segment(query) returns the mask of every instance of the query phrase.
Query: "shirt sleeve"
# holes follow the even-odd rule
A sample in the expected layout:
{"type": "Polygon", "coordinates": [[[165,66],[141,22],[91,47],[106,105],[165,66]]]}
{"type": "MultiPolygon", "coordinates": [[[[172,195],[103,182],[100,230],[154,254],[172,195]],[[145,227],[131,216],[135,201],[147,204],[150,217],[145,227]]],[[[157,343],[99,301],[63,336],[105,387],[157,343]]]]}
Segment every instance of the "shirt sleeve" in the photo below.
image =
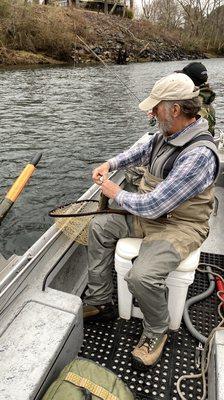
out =
{"type": "Polygon", "coordinates": [[[208,148],[204,146],[200,146],[185,153],[176,160],[172,169],[165,180],[158,184],[154,190],[146,194],[132,193],[122,190],[117,195],[115,199],[118,204],[131,213],[140,216],[151,219],[155,219],[165,214],[170,212],[189,199],[204,191],[206,188],[214,182],[216,169],[216,159],[214,153],[208,148]]]}
{"type": "Polygon", "coordinates": [[[151,154],[152,146],[153,140],[154,142],[155,135],[151,136],[150,136],[147,142],[136,146],[134,146],[127,150],[108,160],[108,161],[110,165],[110,171],[117,170],[128,167],[129,166],[146,165],[150,162],[149,161],[151,154]]]}

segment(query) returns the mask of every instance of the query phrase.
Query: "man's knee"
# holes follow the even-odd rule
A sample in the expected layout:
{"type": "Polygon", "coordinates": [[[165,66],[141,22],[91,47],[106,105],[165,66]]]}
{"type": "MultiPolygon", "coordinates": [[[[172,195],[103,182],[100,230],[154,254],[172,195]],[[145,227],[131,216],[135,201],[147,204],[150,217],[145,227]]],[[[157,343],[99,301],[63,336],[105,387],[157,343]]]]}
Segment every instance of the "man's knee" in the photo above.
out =
{"type": "Polygon", "coordinates": [[[105,223],[105,219],[106,215],[98,215],[94,217],[90,222],[89,227],[89,231],[91,231],[95,232],[102,229],[102,228],[105,223]]]}
{"type": "Polygon", "coordinates": [[[165,289],[166,286],[165,281],[167,274],[162,274],[156,269],[148,267],[147,269],[143,268],[141,270],[141,267],[137,265],[134,265],[128,272],[125,277],[126,282],[127,282],[129,290],[134,294],[145,290],[145,289],[149,290],[158,289],[165,289]]]}
{"type": "Polygon", "coordinates": [[[89,235],[101,235],[105,236],[106,238],[110,238],[118,240],[120,238],[129,236],[129,228],[128,226],[124,215],[110,214],[101,214],[103,215],[98,215],[93,219],[91,220],[89,228],[89,235]]]}
{"type": "Polygon", "coordinates": [[[137,292],[138,293],[143,287],[147,287],[154,286],[154,277],[149,274],[146,276],[144,272],[137,268],[133,267],[134,268],[131,268],[127,274],[126,273],[125,279],[128,285],[129,289],[133,294],[137,292]]]}
{"type": "Polygon", "coordinates": [[[135,274],[135,270],[134,272],[132,267],[125,276],[125,279],[126,281],[130,292],[133,294],[136,292],[136,288],[139,284],[140,280],[139,274],[135,274]]]}
{"type": "Polygon", "coordinates": [[[107,236],[110,236],[110,232],[111,232],[111,236],[113,236],[113,220],[109,217],[112,217],[109,215],[104,214],[100,215],[96,215],[91,221],[89,227],[89,234],[91,238],[91,235],[103,235],[106,233],[107,236]]]}

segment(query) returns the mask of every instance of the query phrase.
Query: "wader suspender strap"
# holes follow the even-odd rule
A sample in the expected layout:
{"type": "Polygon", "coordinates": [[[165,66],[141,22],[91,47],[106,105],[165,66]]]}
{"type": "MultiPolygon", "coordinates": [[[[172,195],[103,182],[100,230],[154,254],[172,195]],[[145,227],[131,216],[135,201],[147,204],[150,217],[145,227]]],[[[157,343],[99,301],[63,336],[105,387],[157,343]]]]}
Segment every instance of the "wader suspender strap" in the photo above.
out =
{"type": "Polygon", "coordinates": [[[211,134],[203,134],[199,136],[198,136],[190,141],[191,142],[186,143],[184,146],[176,148],[169,158],[165,164],[163,171],[163,179],[165,179],[168,175],[172,168],[175,161],[182,151],[184,150],[191,145],[202,140],[205,141],[205,140],[213,143],[214,141],[213,136],[212,138],[211,134]]]}
{"type": "Polygon", "coordinates": [[[104,388],[96,384],[90,380],[71,372],[69,372],[64,379],[64,380],[69,382],[77,386],[87,389],[89,392],[103,400],[119,400],[118,397],[117,397],[104,388]]]}

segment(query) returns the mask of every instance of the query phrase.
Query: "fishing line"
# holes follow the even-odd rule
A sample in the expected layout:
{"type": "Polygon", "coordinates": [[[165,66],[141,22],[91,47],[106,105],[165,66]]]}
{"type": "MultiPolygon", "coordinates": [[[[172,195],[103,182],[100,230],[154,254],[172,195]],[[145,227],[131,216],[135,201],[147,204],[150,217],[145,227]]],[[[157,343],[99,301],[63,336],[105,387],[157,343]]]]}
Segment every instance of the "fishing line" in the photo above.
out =
{"type": "MultiPolygon", "coordinates": [[[[92,49],[88,45],[84,40],[84,39],[80,37],[76,32],[75,34],[76,36],[79,40],[86,48],[88,50],[99,60],[108,71],[116,77],[119,81],[129,92],[135,99],[136,100],[137,100],[139,104],[141,101],[138,97],[130,88],[119,76],[117,73],[110,68],[108,66],[100,56],[92,49]]],[[[149,118],[149,124],[151,127],[155,126],[157,121],[155,117],[156,116],[151,116],[151,118],[149,118]]]]}
{"type": "Polygon", "coordinates": [[[137,97],[137,96],[124,81],[122,81],[117,73],[108,67],[108,66],[99,55],[96,54],[81,37],[77,34],[76,33],[77,38],[82,42],[87,49],[88,50],[99,60],[110,73],[114,74],[121,84],[125,86],[125,87],[132,95],[138,102],[138,103],[142,101],[137,97]]]}
{"type": "MultiPolygon", "coordinates": [[[[83,245],[87,245],[88,231],[89,224],[94,216],[98,214],[114,214],[127,215],[131,214],[127,211],[119,209],[113,209],[108,207],[108,203],[109,199],[105,197],[102,193],[99,201],[95,200],[76,201],[76,202],[58,206],[49,212],[48,215],[55,218],[56,225],[70,238],[83,245]]],[[[139,103],[141,102],[139,98],[119,76],[116,72],[112,70],[96,52],[86,43],[82,37],[75,33],[77,38],[94,57],[98,59],[109,72],[117,78],[117,79],[139,103]]],[[[149,119],[150,126],[154,126],[156,123],[156,118],[152,115],[149,119]]]]}

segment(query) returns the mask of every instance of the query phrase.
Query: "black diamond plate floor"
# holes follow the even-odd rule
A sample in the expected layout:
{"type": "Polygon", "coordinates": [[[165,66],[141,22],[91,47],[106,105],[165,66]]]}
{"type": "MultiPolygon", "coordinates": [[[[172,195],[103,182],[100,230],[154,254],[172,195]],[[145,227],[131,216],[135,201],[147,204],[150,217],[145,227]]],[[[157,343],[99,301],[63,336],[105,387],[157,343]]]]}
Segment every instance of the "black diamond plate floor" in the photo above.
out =
{"type": "MultiPolygon", "coordinates": [[[[197,340],[193,338],[186,328],[183,322],[178,332],[172,333],[165,347],[162,358],[155,367],[149,368],[147,372],[140,372],[132,368],[130,353],[133,348],[137,343],[140,337],[142,328],[140,319],[133,318],[129,321],[119,319],[111,323],[88,323],[85,327],[85,334],[83,346],[80,353],[80,356],[93,360],[113,371],[127,384],[132,391],[136,400],[180,400],[176,390],[176,382],[181,375],[191,373],[198,373],[195,363],[195,350],[198,344],[197,340]]],[[[212,296],[197,304],[191,307],[190,312],[191,319],[195,327],[206,336],[218,324],[219,320],[217,312],[218,301],[215,291],[212,296]]],[[[183,382],[182,387],[183,392],[188,399],[196,400],[201,398],[202,390],[201,383],[194,380],[183,382]]],[[[191,297],[204,291],[208,285],[208,280],[207,275],[197,272],[194,284],[190,286],[188,296],[191,297]]],[[[207,263],[224,267],[224,256],[219,256],[210,254],[202,253],[201,258],[201,262],[207,262],[207,263]]]]}

